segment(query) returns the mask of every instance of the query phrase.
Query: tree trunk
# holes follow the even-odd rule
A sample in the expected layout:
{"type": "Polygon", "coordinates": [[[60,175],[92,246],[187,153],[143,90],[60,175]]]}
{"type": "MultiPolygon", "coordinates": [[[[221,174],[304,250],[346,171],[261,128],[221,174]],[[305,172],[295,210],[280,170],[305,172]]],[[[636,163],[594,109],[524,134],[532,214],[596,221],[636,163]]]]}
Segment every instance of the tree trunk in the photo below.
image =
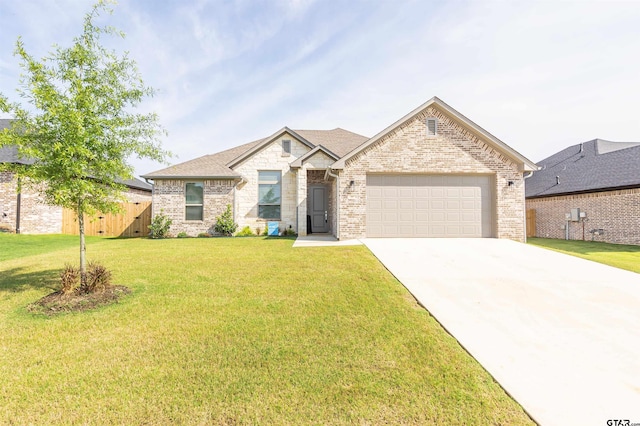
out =
{"type": "Polygon", "coordinates": [[[86,247],[85,240],[84,217],[83,213],[79,207],[77,212],[78,216],[79,231],[80,241],[80,288],[85,291],[87,287],[86,266],[86,247]]]}

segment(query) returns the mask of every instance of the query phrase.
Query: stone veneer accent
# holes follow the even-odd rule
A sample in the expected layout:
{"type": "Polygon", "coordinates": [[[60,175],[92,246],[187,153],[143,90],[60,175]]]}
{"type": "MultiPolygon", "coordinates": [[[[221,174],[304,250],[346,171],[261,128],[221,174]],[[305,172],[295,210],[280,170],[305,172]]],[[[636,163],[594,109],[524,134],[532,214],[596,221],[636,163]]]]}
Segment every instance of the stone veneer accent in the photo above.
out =
{"type": "Polygon", "coordinates": [[[494,237],[525,241],[524,198],[524,181],[523,176],[516,163],[491,147],[488,143],[458,124],[435,106],[430,106],[371,146],[351,158],[340,173],[338,195],[340,199],[339,208],[339,239],[362,238],[366,236],[366,173],[482,174],[494,176],[494,237]],[[438,136],[426,136],[426,119],[428,118],[438,118],[438,136]],[[349,184],[352,179],[355,183],[351,189],[349,184]],[[508,187],[508,181],[513,181],[514,185],[508,187]]]}
{"type": "Polygon", "coordinates": [[[539,198],[531,198],[526,200],[526,208],[536,210],[536,237],[565,239],[565,230],[561,228],[566,224],[565,214],[570,212],[572,208],[578,208],[587,215],[585,222],[569,222],[569,240],[582,240],[584,227],[584,240],[591,240],[592,234],[588,232],[592,229],[604,229],[604,235],[594,236],[594,240],[611,243],[640,245],[640,188],[580,194],[564,195],[539,198]]]}
{"type": "Polygon", "coordinates": [[[235,216],[240,229],[248,225],[255,233],[258,228],[263,232],[268,222],[277,221],[281,231],[290,227],[296,230],[298,223],[297,209],[306,204],[306,184],[305,188],[304,199],[300,198],[301,194],[298,193],[300,173],[295,169],[289,168],[291,163],[311,150],[308,146],[289,135],[285,134],[245,160],[233,169],[248,181],[236,190],[235,216]],[[264,219],[258,218],[258,171],[281,171],[281,217],[277,219],[264,219]],[[282,140],[291,140],[291,154],[283,153],[282,140]]]}

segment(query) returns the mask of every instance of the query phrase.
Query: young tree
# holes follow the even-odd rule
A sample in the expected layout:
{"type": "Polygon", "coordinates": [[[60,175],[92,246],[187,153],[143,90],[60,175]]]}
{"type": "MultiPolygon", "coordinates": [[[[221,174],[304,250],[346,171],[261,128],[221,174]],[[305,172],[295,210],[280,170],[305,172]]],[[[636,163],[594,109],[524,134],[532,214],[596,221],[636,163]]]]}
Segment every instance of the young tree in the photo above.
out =
{"type": "Polygon", "coordinates": [[[86,287],[86,251],[84,229],[84,214],[117,211],[124,187],[117,182],[131,178],[134,170],[126,161],[131,155],[165,162],[170,153],[161,149],[160,138],[165,133],[155,114],[134,113],[134,109],[145,97],[154,95],[154,90],[144,85],[135,63],[127,54],[119,55],[100,44],[100,37],[104,34],[125,36],[111,27],[98,27],[93,21],[103,12],[112,13],[108,0],[100,0],[85,17],[82,34],[74,39],[73,44],[67,48],[54,45],[54,51],[40,61],[28,54],[21,39],[17,40],[15,54],[20,60],[23,71],[17,92],[32,106],[28,109],[0,94],[0,110],[15,116],[12,127],[0,133],[0,146],[16,145],[20,156],[34,160],[30,166],[11,166],[22,184],[36,186],[44,195],[47,203],[71,209],[77,214],[80,238],[80,255],[81,287],[86,287]]]}

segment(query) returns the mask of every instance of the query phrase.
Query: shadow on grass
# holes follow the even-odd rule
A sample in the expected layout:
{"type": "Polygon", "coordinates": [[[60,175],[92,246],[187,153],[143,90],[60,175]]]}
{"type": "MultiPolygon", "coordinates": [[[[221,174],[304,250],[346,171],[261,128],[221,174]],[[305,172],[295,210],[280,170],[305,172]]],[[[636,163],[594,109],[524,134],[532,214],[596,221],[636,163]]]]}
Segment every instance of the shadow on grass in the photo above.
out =
{"type": "Polygon", "coordinates": [[[14,268],[3,272],[0,276],[0,293],[5,292],[12,293],[35,289],[42,289],[46,288],[55,291],[59,290],[59,270],[50,270],[31,272],[26,272],[24,268],[14,268]]]}
{"type": "Polygon", "coordinates": [[[529,238],[528,240],[531,244],[543,247],[574,252],[582,254],[599,253],[619,253],[623,252],[632,253],[640,253],[640,246],[605,243],[603,242],[573,240],[549,239],[545,238],[529,238]]]}

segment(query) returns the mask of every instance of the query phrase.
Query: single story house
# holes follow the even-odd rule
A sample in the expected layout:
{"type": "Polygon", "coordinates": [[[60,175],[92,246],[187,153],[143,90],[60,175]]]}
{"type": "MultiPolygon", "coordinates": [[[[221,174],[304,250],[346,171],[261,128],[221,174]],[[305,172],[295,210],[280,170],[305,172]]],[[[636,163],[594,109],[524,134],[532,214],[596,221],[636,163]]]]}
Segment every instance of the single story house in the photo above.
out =
{"type": "MultiPolygon", "coordinates": [[[[37,191],[23,185],[21,192],[17,192],[18,184],[17,179],[12,172],[0,171],[0,229],[5,231],[23,233],[38,234],[61,233],[63,228],[63,208],[45,204],[43,196],[37,191]]],[[[133,203],[151,201],[152,195],[152,186],[138,179],[132,179],[121,182],[128,188],[126,194],[128,201],[133,203]]],[[[33,163],[33,160],[19,157],[16,146],[7,146],[0,148],[0,163],[6,163],[21,164],[27,166],[33,163]]],[[[7,119],[0,119],[0,131],[10,126],[11,120],[7,119]]]]}
{"type": "Polygon", "coordinates": [[[339,128],[331,130],[294,130],[284,127],[268,137],[211,155],[207,155],[141,176],[154,182],[153,201],[154,215],[162,212],[173,220],[170,233],[186,232],[191,235],[212,231],[216,218],[228,205],[232,206],[235,221],[242,227],[264,230],[268,222],[277,222],[280,230],[291,229],[301,235],[312,233],[328,233],[342,240],[369,237],[494,237],[525,241],[524,174],[536,169],[535,164],[439,99],[434,97],[370,138],[339,128]]]}
{"type": "Polygon", "coordinates": [[[541,169],[535,172],[532,177],[526,180],[526,209],[535,210],[536,221],[535,235],[539,237],[578,240],[591,240],[622,244],[640,244],[640,142],[615,142],[598,139],[571,146],[539,162],[541,169]]]}

